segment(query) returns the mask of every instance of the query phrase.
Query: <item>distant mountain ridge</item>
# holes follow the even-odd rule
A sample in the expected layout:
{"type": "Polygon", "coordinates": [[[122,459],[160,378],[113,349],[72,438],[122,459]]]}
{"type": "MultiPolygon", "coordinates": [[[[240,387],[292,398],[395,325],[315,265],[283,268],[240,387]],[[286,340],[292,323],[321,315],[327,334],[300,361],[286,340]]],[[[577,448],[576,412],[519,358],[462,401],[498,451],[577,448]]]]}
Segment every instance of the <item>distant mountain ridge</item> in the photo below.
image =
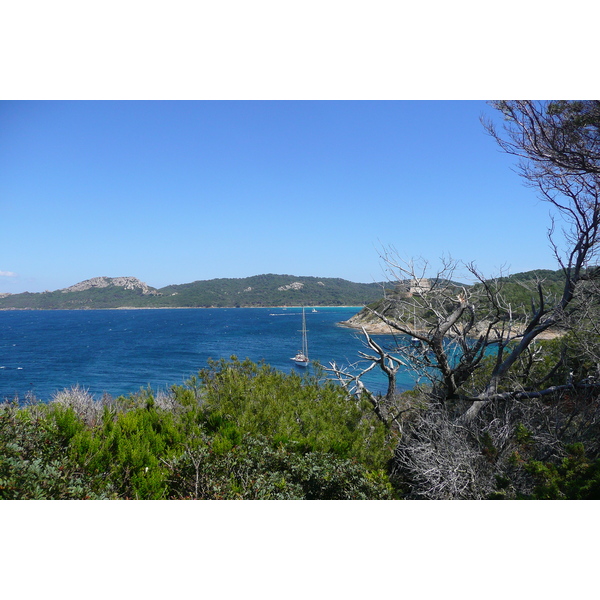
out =
{"type": "Polygon", "coordinates": [[[386,283],[357,283],[337,278],[322,278],[303,276],[267,274],[244,278],[228,278],[196,281],[191,283],[172,285],[157,289],[134,277],[97,277],[51,292],[10,294],[0,298],[0,309],[81,309],[235,307],[302,305],[313,306],[360,306],[374,301],[381,297],[383,288],[392,286],[386,283]]]}

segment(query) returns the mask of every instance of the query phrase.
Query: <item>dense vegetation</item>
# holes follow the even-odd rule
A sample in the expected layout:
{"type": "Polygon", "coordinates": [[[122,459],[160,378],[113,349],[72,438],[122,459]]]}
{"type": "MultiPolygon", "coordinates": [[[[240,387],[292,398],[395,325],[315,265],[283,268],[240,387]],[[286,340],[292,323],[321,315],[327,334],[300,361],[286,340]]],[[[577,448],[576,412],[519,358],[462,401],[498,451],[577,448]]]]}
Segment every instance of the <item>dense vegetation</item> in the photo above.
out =
{"type": "Polygon", "coordinates": [[[369,284],[357,283],[337,278],[298,277],[290,275],[267,274],[237,279],[216,279],[169,286],[144,294],[141,289],[126,289],[118,285],[67,292],[60,290],[51,292],[15,294],[0,298],[0,309],[104,309],[125,307],[144,308],[207,307],[249,307],[293,305],[320,306],[357,306],[374,301],[381,295],[382,284],[373,283],[369,284]]]}
{"type": "Polygon", "coordinates": [[[284,305],[331,306],[358,306],[372,301],[381,295],[382,284],[374,283],[369,284],[355,283],[337,278],[297,277],[293,276],[269,274],[240,279],[218,279],[171,286],[158,290],[165,295],[152,301],[164,306],[211,306],[220,307],[243,306],[280,306],[284,305]],[[302,284],[300,289],[282,289],[296,284],[302,284]]]}
{"type": "MultiPolygon", "coordinates": [[[[128,397],[94,399],[81,387],[58,392],[50,403],[8,403],[0,407],[0,499],[392,499],[421,497],[423,484],[407,466],[410,459],[398,443],[403,434],[377,420],[368,403],[351,400],[338,385],[314,377],[283,374],[269,367],[233,358],[212,363],[183,385],[173,386],[167,394],[143,390],[128,397]]],[[[438,441],[437,467],[461,473],[466,483],[460,494],[447,493],[447,497],[466,497],[539,499],[560,498],[600,498],[599,421],[591,395],[570,395],[522,405],[516,413],[513,406],[510,428],[497,414],[475,438],[453,439],[453,448],[446,448],[448,432],[435,420],[430,431],[415,415],[436,413],[418,389],[400,396],[407,432],[418,422],[419,429],[410,433],[438,441]],[[562,436],[549,436],[556,429],[562,429],[562,436]]],[[[556,342],[547,342],[550,355],[557,351],[556,342]]],[[[450,486],[455,479],[449,475],[439,486],[450,486]]],[[[502,412],[502,406],[489,409],[502,412]]]]}
{"type": "Polygon", "coordinates": [[[233,359],[214,363],[184,385],[173,387],[167,395],[146,390],[129,397],[93,399],[80,387],[59,392],[50,404],[32,403],[20,407],[17,402],[0,407],[0,499],[366,499],[390,499],[398,496],[387,475],[387,465],[392,455],[395,437],[374,419],[369,407],[349,401],[338,386],[276,371],[267,366],[233,359]]]}
{"type": "MultiPolygon", "coordinates": [[[[513,318],[526,317],[529,313],[531,306],[532,294],[535,298],[538,283],[542,285],[546,298],[555,302],[561,296],[565,282],[565,275],[562,269],[556,270],[539,269],[530,271],[518,273],[494,279],[489,282],[501,287],[504,301],[506,305],[511,307],[513,311],[513,318]]],[[[475,290],[483,289],[483,284],[479,283],[474,286],[475,290]]]]}

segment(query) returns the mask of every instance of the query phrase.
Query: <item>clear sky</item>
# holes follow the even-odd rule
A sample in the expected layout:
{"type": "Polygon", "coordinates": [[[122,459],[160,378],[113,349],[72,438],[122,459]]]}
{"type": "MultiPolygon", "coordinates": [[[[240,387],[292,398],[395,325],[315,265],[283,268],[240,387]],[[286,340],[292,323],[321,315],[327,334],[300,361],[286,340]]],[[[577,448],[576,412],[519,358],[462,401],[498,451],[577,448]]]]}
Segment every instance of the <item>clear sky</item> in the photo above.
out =
{"type": "Polygon", "coordinates": [[[542,203],[513,170],[514,159],[501,153],[480,123],[480,116],[495,113],[484,101],[4,101],[0,103],[0,205],[3,214],[0,292],[55,290],[95,276],[135,276],[155,287],[204,279],[274,273],[343,278],[361,283],[383,280],[381,249],[392,245],[404,259],[423,257],[435,265],[441,255],[476,263],[487,276],[506,266],[512,273],[537,268],[557,268],[546,239],[549,205],[542,203]]]}

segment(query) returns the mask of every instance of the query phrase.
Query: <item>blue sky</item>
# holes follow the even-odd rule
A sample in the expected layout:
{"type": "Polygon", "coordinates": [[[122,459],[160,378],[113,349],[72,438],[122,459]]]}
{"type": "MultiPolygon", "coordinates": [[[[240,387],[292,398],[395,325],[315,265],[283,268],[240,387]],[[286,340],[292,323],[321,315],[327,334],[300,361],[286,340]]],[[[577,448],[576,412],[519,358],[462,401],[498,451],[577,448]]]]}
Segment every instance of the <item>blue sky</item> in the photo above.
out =
{"type": "Polygon", "coordinates": [[[514,272],[538,268],[557,268],[546,239],[549,206],[539,201],[514,172],[514,159],[502,154],[479,122],[480,115],[496,116],[483,101],[5,101],[0,103],[0,204],[3,215],[0,292],[55,290],[95,276],[135,276],[155,287],[221,277],[243,277],[265,273],[339,277],[359,282],[384,280],[380,252],[391,244],[403,259],[423,257],[436,266],[441,255],[476,263],[487,276],[504,267],[514,272]]]}

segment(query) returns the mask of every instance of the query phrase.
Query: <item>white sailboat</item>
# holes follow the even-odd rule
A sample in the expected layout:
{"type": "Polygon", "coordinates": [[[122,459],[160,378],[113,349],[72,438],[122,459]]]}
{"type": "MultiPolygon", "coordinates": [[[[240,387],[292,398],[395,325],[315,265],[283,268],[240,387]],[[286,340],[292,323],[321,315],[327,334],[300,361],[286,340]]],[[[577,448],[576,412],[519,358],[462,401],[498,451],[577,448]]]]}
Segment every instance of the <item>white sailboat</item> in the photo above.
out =
{"type": "Polygon", "coordinates": [[[291,359],[297,366],[304,367],[308,366],[309,362],[308,354],[307,331],[306,326],[305,309],[303,306],[302,313],[302,350],[300,351],[291,359]]]}

